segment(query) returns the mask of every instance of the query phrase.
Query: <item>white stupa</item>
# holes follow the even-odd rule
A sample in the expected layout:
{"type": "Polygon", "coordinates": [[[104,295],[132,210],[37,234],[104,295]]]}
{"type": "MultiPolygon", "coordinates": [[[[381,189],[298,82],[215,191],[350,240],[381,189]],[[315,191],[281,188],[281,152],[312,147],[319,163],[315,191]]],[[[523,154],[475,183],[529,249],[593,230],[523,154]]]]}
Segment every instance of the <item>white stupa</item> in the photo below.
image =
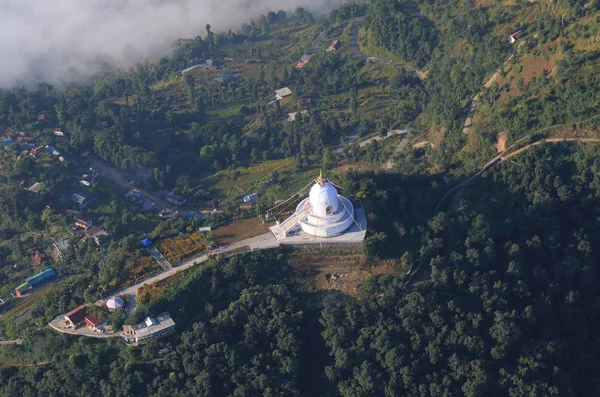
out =
{"type": "Polygon", "coordinates": [[[121,309],[124,305],[124,301],[123,299],[119,297],[109,299],[106,303],[106,305],[109,309],[109,310],[113,311],[121,309]]]}
{"type": "Polygon", "coordinates": [[[310,189],[309,196],[301,201],[296,208],[294,214],[283,222],[277,225],[277,229],[273,231],[278,239],[288,237],[295,234],[300,230],[309,235],[317,237],[332,237],[340,235],[350,228],[355,223],[354,216],[354,208],[350,200],[343,196],[339,195],[335,187],[321,174],[316,180],[315,185],[310,189]]]}

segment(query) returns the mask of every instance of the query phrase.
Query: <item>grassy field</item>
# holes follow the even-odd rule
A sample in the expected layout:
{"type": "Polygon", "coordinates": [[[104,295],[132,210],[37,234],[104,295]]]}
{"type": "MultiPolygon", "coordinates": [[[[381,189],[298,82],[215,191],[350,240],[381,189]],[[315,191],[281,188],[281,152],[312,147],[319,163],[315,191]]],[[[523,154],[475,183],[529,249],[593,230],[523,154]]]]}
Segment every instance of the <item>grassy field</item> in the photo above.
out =
{"type": "Polygon", "coordinates": [[[266,191],[273,194],[279,198],[287,198],[305,185],[317,176],[318,172],[318,167],[311,167],[300,172],[296,171],[296,160],[291,158],[264,162],[248,167],[240,167],[234,170],[223,170],[203,180],[202,183],[208,188],[212,188],[215,196],[231,203],[239,203],[243,195],[257,191],[261,191],[260,182],[269,176],[273,171],[277,171],[279,176],[279,182],[266,188],[266,191]],[[240,173],[236,178],[236,173],[240,173]]]}
{"type": "Polygon", "coordinates": [[[214,109],[206,109],[206,114],[212,118],[226,120],[230,120],[233,118],[237,118],[239,123],[245,123],[244,117],[240,115],[240,108],[245,105],[251,105],[251,101],[247,100],[242,100],[227,104],[217,107],[214,109]]]}
{"type": "Polygon", "coordinates": [[[234,190],[237,195],[244,195],[245,191],[255,185],[261,180],[265,178],[275,170],[279,170],[287,165],[287,163],[293,161],[290,159],[280,159],[260,163],[249,167],[240,167],[233,170],[222,170],[202,181],[207,188],[212,188],[223,197],[229,197],[234,190]],[[240,174],[236,177],[236,173],[240,174]]]}
{"type": "Polygon", "coordinates": [[[182,236],[178,236],[165,239],[158,242],[157,246],[160,251],[170,263],[175,264],[180,262],[191,255],[199,253],[206,248],[203,241],[201,241],[197,233],[190,233],[182,236]]]}
{"type": "Polygon", "coordinates": [[[363,28],[359,29],[358,41],[358,45],[361,52],[367,56],[385,59],[392,59],[398,62],[405,63],[405,61],[400,59],[396,55],[389,51],[383,48],[374,45],[373,40],[370,33],[363,28]]]}

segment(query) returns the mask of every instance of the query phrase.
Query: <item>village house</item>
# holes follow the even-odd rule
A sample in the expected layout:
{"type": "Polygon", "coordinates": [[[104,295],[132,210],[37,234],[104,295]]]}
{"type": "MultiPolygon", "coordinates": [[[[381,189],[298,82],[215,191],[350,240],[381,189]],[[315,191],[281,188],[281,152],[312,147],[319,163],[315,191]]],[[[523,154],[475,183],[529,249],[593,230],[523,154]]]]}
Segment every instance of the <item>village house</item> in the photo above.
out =
{"type": "Polygon", "coordinates": [[[84,208],[89,202],[89,201],[88,197],[81,193],[73,193],[69,198],[73,203],[78,204],[80,208],[84,208]]]}
{"type": "Polygon", "coordinates": [[[30,136],[20,136],[16,138],[16,142],[23,143],[21,142],[32,143],[35,141],[35,138],[30,136]]]}
{"type": "Polygon", "coordinates": [[[83,322],[85,318],[87,309],[86,305],[80,305],[74,309],[69,312],[65,314],[64,318],[65,320],[65,324],[70,327],[75,328],[83,322]]]}
{"type": "Polygon", "coordinates": [[[92,227],[93,225],[93,220],[85,217],[78,217],[75,222],[75,226],[86,230],[92,227]]]}
{"type": "Polygon", "coordinates": [[[37,121],[50,121],[54,119],[54,115],[52,113],[46,112],[39,115],[38,114],[37,121]]]}
{"type": "Polygon", "coordinates": [[[35,182],[30,186],[24,189],[34,193],[39,194],[42,188],[42,186],[39,182],[35,182]]]}
{"type": "Polygon", "coordinates": [[[516,41],[516,39],[520,37],[523,33],[522,29],[513,33],[508,36],[508,40],[510,44],[514,44],[516,41]]]}
{"type": "Polygon", "coordinates": [[[89,329],[93,330],[94,331],[103,332],[103,329],[99,328],[99,326],[103,324],[103,320],[91,315],[85,315],[84,320],[89,329]]]}
{"type": "Polygon", "coordinates": [[[92,226],[92,227],[85,231],[85,237],[90,238],[99,246],[103,244],[109,240],[111,236],[109,232],[108,232],[104,229],[98,226],[92,226]]]}
{"type": "Polygon", "coordinates": [[[162,197],[167,201],[172,204],[178,205],[182,205],[186,203],[186,199],[169,191],[159,190],[160,191],[156,191],[156,194],[161,197],[162,197]]]}
{"type": "Polygon", "coordinates": [[[311,98],[307,98],[301,97],[300,99],[299,97],[297,104],[299,108],[311,106],[312,105],[312,101],[311,98]]]}
{"type": "Polygon", "coordinates": [[[129,199],[135,202],[145,211],[150,211],[155,210],[156,206],[154,202],[146,198],[136,189],[130,189],[124,196],[129,199]]]}
{"type": "Polygon", "coordinates": [[[307,110],[301,110],[303,111],[291,112],[293,113],[288,113],[288,116],[287,121],[290,122],[295,121],[296,117],[300,114],[305,115],[303,114],[307,114],[307,110]]]}
{"type": "Polygon", "coordinates": [[[309,61],[314,55],[315,54],[303,54],[300,59],[297,63],[296,68],[298,69],[302,69],[309,61]]]}
{"type": "Polygon", "coordinates": [[[25,157],[29,156],[29,152],[28,150],[24,150],[22,151],[21,151],[17,157],[17,160],[19,160],[25,157]]]}
{"type": "Polygon", "coordinates": [[[275,95],[277,100],[281,100],[286,97],[292,95],[292,91],[287,87],[285,87],[275,91],[275,95]]]}
{"type": "Polygon", "coordinates": [[[40,146],[31,150],[29,154],[34,158],[35,158],[41,153],[45,151],[45,147],[44,146],[40,146]]]}
{"type": "Polygon", "coordinates": [[[168,218],[174,217],[178,215],[178,211],[171,209],[165,208],[161,210],[158,215],[159,217],[168,218]]]}
{"type": "Polygon", "coordinates": [[[81,179],[79,181],[80,184],[87,186],[92,186],[97,180],[96,176],[92,174],[83,174],[81,177],[81,179]]]}
{"type": "Polygon", "coordinates": [[[213,68],[213,63],[212,59],[208,59],[205,63],[194,65],[185,69],[181,71],[182,76],[183,75],[195,69],[210,70],[213,68]]]}
{"type": "Polygon", "coordinates": [[[37,269],[44,262],[46,258],[45,254],[41,253],[40,251],[36,249],[33,254],[31,261],[32,266],[37,269]]]}
{"type": "Polygon", "coordinates": [[[80,325],[84,323],[88,326],[89,329],[95,331],[104,332],[100,327],[104,322],[100,319],[92,315],[87,315],[87,308],[85,305],[81,305],[64,315],[65,324],[67,327],[75,329],[80,325]]]}
{"type": "Polygon", "coordinates": [[[54,128],[53,130],[53,134],[57,137],[65,137],[66,135],[63,129],[61,128],[54,128]]]}
{"type": "Polygon", "coordinates": [[[123,335],[122,337],[125,343],[129,345],[137,345],[146,343],[149,340],[158,339],[174,333],[175,331],[175,324],[169,314],[165,312],[155,317],[148,317],[141,323],[132,326],[128,325],[123,325],[123,335]]]}
{"type": "Polygon", "coordinates": [[[59,240],[52,245],[53,251],[57,258],[60,258],[68,249],[70,245],[69,240],[68,238],[64,238],[60,240],[59,240]]]}
{"type": "Polygon", "coordinates": [[[48,152],[49,153],[53,156],[60,156],[61,153],[55,148],[53,146],[47,145],[45,147],[48,152]]]}
{"type": "Polygon", "coordinates": [[[15,290],[15,296],[20,298],[24,292],[30,290],[39,284],[51,278],[56,277],[56,272],[51,268],[49,268],[32,276],[27,278],[24,283],[18,286],[15,290]]]}
{"type": "Polygon", "coordinates": [[[256,192],[251,194],[243,196],[243,202],[248,203],[248,202],[255,203],[257,202],[259,197],[258,192],[257,194],[256,192]]]}

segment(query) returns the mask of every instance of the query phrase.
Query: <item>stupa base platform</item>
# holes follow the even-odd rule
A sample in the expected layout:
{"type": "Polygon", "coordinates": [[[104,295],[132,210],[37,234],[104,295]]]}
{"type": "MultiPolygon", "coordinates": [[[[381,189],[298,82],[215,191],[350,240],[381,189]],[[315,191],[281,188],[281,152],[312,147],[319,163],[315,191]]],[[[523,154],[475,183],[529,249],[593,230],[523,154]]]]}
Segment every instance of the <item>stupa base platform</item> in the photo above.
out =
{"type": "MultiPolygon", "coordinates": [[[[323,245],[327,244],[354,245],[360,245],[365,238],[367,223],[366,215],[363,208],[354,208],[354,218],[355,222],[345,231],[341,234],[331,237],[317,237],[303,232],[299,224],[296,225],[299,227],[292,227],[288,224],[283,224],[271,226],[269,229],[280,245],[295,245],[318,244],[323,245]],[[286,230],[288,231],[286,236],[286,230]]],[[[294,220],[289,218],[285,222],[294,220]]]]}

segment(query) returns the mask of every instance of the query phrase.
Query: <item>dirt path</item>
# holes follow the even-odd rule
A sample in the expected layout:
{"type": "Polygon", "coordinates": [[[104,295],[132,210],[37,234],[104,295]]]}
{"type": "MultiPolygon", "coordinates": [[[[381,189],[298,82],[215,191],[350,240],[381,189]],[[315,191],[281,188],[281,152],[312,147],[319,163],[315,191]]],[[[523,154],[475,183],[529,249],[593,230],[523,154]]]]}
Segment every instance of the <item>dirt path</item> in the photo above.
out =
{"type": "Polygon", "coordinates": [[[537,141],[523,147],[503,157],[502,160],[506,160],[511,158],[533,147],[543,143],[549,143],[572,142],[593,142],[600,143],[600,138],[575,138],[549,138],[542,140],[537,141]]]}
{"type": "MultiPolygon", "coordinates": [[[[483,89],[474,96],[470,102],[469,109],[467,116],[463,125],[463,133],[467,135],[472,127],[472,120],[474,116],[476,110],[479,105],[481,96],[483,95],[483,89]]],[[[490,88],[493,83],[497,80],[500,75],[501,71],[504,67],[513,57],[512,53],[503,63],[488,79],[483,85],[483,88],[486,89],[490,88]]]]}
{"type": "Polygon", "coordinates": [[[30,364],[12,363],[0,362],[1,365],[8,367],[31,367],[35,365],[36,366],[41,366],[49,364],[51,362],[39,362],[35,364],[30,364]]]}
{"type": "Polygon", "coordinates": [[[397,135],[401,135],[405,137],[406,138],[408,137],[408,133],[406,130],[402,129],[398,129],[396,130],[388,131],[385,137],[379,136],[373,137],[361,142],[358,144],[360,148],[362,148],[367,145],[373,142],[383,140],[397,135]]]}
{"type": "MultiPolygon", "coordinates": [[[[556,138],[542,138],[510,153],[521,141],[529,136],[525,136],[514,143],[501,153],[495,156],[489,161],[477,172],[469,177],[463,182],[448,190],[438,203],[435,213],[438,214],[440,206],[447,197],[457,190],[462,188],[469,184],[473,180],[481,175],[495,165],[501,161],[507,160],[542,143],[580,142],[589,143],[600,143],[600,138],[580,138],[576,137],[556,138]]],[[[584,123],[600,116],[600,114],[583,121],[584,123]]],[[[545,128],[535,132],[538,133],[549,128],[561,126],[559,125],[545,128]]]]}
{"type": "MultiPolygon", "coordinates": [[[[408,134],[404,134],[400,139],[395,148],[394,153],[390,156],[392,156],[397,153],[400,153],[405,148],[408,143],[408,134]]],[[[387,162],[385,168],[389,170],[393,168],[395,164],[391,157],[389,158],[387,162]]]]}

